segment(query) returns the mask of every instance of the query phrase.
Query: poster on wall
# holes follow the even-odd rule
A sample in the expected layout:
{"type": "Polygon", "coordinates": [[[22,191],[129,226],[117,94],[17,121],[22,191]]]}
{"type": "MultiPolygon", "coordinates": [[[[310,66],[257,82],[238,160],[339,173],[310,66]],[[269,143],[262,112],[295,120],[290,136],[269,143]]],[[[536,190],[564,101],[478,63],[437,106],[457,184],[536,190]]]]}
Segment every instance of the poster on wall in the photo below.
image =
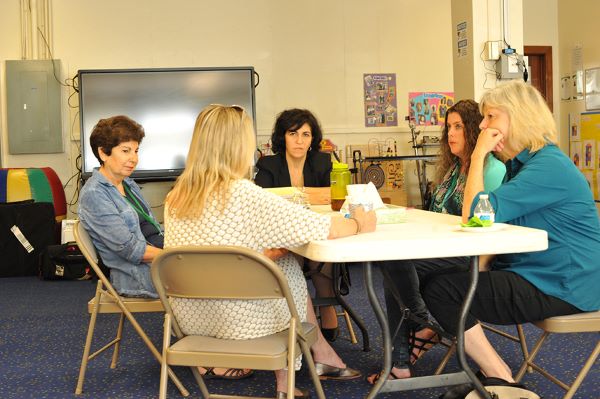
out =
{"type": "Polygon", "coordinates": [[[580,141],[580,119],[579,114],[575,113],[571,113],[570,115],[569,113],[569,137],[570,141],[580,141]]]}
{"type": "Polygon", "coordinates": [[[467,22],[463,21],[458,24],[456,28],[457,40],[457,57],[460,58],[466,57],[468,54],[468,43],[467,26],[467,22]]]}
{"type": "Polygon", "coordinates": [[[396,77],[396,73],[387,73],[383,74],[364,74],[363,78],[365,117],[365,127],[375,127],[398,126],[397,100],[396,77]]]}
{"type": "Polygon", "coordinates": [[[596,148],[595,140],[584,140],[582,148],[584,156],[583,163],[583,169],[595,169],[595,146],[596,148]]]}
{"type": "Polygon", "coordinates": [[[411,92],[409,95],[409,117],[418,125],[443,125],[447,109],[454,105],[454,92],[411,92]]]}
{"type": "Polygon", "coordinates": [[[570,145],[570,157],[573,162],[577,168],[581,170],[582,169],[581,156],[581,142],[571,142],[570,145]]]}
{"type": "Polygon", "coordinates": [[[596,201],[600,200],[600,193],[599,189],[600,185],[598,178],[600,175],[600,143],[600,112],[586,112],[580,114],[580,133],[582,142],[571,142],[571,148],[579,144],[581,165],[580,168],[586,177],[589,183],[596,201]]]}

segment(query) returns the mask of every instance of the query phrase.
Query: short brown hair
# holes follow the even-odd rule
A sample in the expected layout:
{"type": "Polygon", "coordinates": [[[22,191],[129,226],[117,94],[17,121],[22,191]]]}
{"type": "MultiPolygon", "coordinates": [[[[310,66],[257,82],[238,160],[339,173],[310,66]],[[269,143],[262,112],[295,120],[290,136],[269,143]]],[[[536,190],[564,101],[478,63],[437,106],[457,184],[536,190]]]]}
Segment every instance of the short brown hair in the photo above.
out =
{"type": "Polygon", "coordinates": [[[90,145],[95,156],[101,165],[103,164],[99,154],[100,147],[106,155],[111,155],[112,149],[121,143],[130,141],[134,141],[140,144],[145,135],[144,130],[142,126],[127,116],[119,115],[104,119],[100,119],[93,129],[90,138],[90,145]]]}

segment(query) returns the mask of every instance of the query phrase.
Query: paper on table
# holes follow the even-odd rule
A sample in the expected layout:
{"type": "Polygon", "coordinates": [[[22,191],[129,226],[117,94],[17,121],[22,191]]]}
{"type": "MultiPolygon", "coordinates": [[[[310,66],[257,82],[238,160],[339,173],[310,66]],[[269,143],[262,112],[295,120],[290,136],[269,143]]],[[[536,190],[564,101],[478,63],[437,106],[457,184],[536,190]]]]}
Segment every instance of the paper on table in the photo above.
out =
{"type": "MultiPolygon", "coordinates": [[[[347,185],[347,191],[349,196],[353,197],[353,200],[358,203],[371,203],[374,209],[384,208],[385,206],[376,188],[372,182],[367,183],[369,184],[355,184],[347,185]]],[[[346,200],[339,211],[344,214],[348,213],[348,204],[346,200]]]]}

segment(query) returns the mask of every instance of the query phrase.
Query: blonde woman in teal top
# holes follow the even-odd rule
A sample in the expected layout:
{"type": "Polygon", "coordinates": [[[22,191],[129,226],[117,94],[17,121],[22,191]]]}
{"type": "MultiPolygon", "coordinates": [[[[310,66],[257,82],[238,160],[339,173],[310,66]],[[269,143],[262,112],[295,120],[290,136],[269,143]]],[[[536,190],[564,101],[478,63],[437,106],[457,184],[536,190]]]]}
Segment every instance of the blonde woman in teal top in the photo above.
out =
{"type": "MultiPolygon", "coordinates": [[[[465,351],[479,366],[484,376],[504,379],[510,383],[514,382],[510,369],[487,340],[478,320],[495,324],[516,324],[545,319],[551,317],[600,309],[600,292],[597,285],[600,280],[600,220],[591,192],[585,178],[564,153],[556,147],[556,129],[553,117],[543,98],[534,87],[518,81],[511,81],[485,93],[480,101],[484,119],[481,124],[482,131],[473,152],[464,195],[463,222],[472,216],[474,205],[480,193],[485,192],[483,173],[485,159],[491,151],[506,161],[507,175],[503,185],[489,193],[490,201],[495,210],[496,221],[545,230],[548,234],[548,249],[539,252],[499,255],[489,264],[490,271],[480,273],[478,286],[465,325],[465,351]]],[[[468,275],[460,272],[436,277],[424,286],[423,295],[430,311],[444,329],[452,333],[456,331],[456,315],[467,290],[468,275]]]]}
{"type": "MultiPolygon", "coordinates": [[[[461,215],[462,210],[464,189],[472,151],[475,147],[480,130],[479,125],[483,118],[476,101],[470,100],[461,100],[449,109],[445,116],[445,123],[441,139],[441,146],[435,181],[436,187],[433,192],[429,211],[461,215]]],[[[436,272],[456,267],[456,263],[435,259],[382,262],[391,266],[385,269],[390,282],[397,290],[404,304],[412,314],[423,320],[429,320],[430,316],[419,290],[421,282],[429,272],[436,272]]],[[[395,337],[392,355],[394,366],[389,377],[393,379],[411,377],[410,366],[438,340],[437,334],[432,330],[410,321],[402,323],[395,337]]],[[[506,171],[505,165],[490,153],[485,162],[485,188],[492,191],[500,186],[506,171]]],[[[390,327],[395,328],[402,317],[402,312],[392,295],[391,290],[385,285],[386,302],[390,327]]],[[[368,380],[373,383],[377,380],[379,374],[372,374],[368,380]]],[[[467,258],[462,258],[465,263],[469,262],[467,258]]]]}

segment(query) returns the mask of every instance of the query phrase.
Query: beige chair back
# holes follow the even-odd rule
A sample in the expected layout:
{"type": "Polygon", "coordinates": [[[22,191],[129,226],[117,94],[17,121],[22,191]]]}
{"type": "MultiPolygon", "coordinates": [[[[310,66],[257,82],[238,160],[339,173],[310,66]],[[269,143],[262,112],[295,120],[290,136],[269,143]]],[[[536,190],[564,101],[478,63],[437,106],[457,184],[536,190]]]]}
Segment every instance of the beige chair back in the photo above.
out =
{"type": "Polygon", "coordinates": [[[178,330],[177,318],[173,315],[167,297],[202,299],[243,299],[247,300],[270,299],[286,299],[292,317],[296,320],[300,320],[285,276],[279,267],[272,260],[261,254],[247,248],[228,246],[186,246],[164,250],[154,261],[152,267],[152,276],[154,284],[167,312],[172,315],[174,327],[178,330]]]}

